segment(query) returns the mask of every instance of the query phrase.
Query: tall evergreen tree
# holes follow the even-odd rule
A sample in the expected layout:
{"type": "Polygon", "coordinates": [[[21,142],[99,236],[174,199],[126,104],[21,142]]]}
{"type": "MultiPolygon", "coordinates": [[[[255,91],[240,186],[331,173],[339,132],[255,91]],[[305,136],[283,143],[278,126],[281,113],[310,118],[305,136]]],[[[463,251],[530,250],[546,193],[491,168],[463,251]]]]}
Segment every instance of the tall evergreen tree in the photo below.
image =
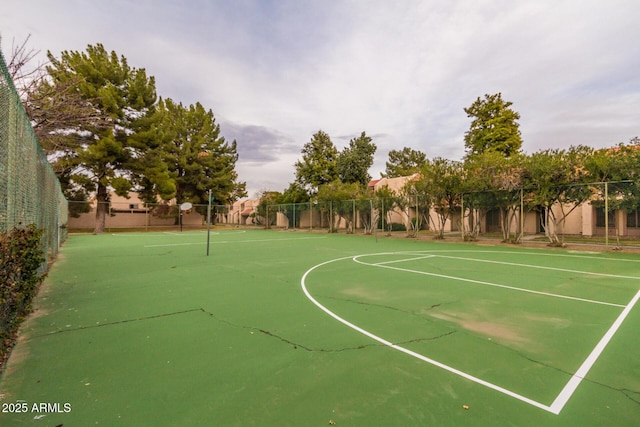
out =
{"type": "Polygon", "coordinates": [[[148,147],[144,138],[135,140],[134,134],[143,129],[144,123],[153,113],[153,107],[156,100],[155,79],[146,75],[146,70],[129,67],[125,56],[119,56],[113,51],[109,54],[101,44],[87,46],[86,52],[64,51],[58,60],[48,51],[50,65],[46,68],[49,76],[42,90],[60,87],[61,91],[70,89],[91,107],[92,114],[84,120],[79,120],[74,124],[67,123],[49,131],[50,135],[65,134],[74,142],[68,145],[50,147],[55,169],[60,171],[61,181],[67,185],[67,191],[79,194],[95,193],[97,204],[95,233],[103,232],[104,228],[110,188],[120,195],[126,196],[135,184],[132,178],[132,172],[140,169],[140,159],[146,158],[149,166],[156,169],[151,179],[162,187],[163,194],[167,197],[171,196],[170,178],[167,171],[158,166],[156,157],[145,158],[148,147]]]}
{"type": "Polygon", "coordinates": [[[308,191],[310,195],[316,194],[320,186],[331,182],[338,178],[336,163],[338,152],[328,134],[320,130],[314,134],[309,142],[305,144],[302,150],[302,159],[295,162],[296,174],[296,182],[308,191]]]}
{"type": "Polygon", "coordinates": [[[477,98],[470,107],[464,109],[468,117],[473,118],[470,128],[464,136],[465,146],[468,157],[488,151],[497,151],[508,157],[513,154],[520,152],[522,144],[521,135],[517,121],[521,116],[511,108],[512,103],[502,99],[501,92],[493,95],[486,94],[484,99],[477,98]]]}
{"type": "Polygon", "coordinates": [[[186,107],[169,99],[161,100],[158,105],[161,127],[159,138],[163,140],[161,155],[166,163],[176,187],[175,196],[179,203],[187,202],[203,204],[208,202],[208,191],[211,190],[216,202],[229,203],[246,196],[246,184],[239,181],[235,166],[238,159],[236,140],[229,144],[220,134],[220,129],[211,110],[207,110],[199,103],[186,107]]]}
{"type": "Polygon", "coordinates": [[[402,150],[391,150],[388,155],[389,159],[386,163],[386,168],[385,173],[382,174],[383,177],[391,178],[411,175],[420,171],[421,169],[427,162],[426,154],[418,150],[415,150],[405,146],[402,150]]]}
{"type": "Polygon", "coordinates": [[[373,163],[373,159],[377,146],[372,143],[372,139],[363,131],[359,137],[351,139],[349,146],[345,147],[339,154],[336,161],[336,169],[340,180],[344,183],[358,183],[364,186],[372,179],[368,172],[373,163]]]}

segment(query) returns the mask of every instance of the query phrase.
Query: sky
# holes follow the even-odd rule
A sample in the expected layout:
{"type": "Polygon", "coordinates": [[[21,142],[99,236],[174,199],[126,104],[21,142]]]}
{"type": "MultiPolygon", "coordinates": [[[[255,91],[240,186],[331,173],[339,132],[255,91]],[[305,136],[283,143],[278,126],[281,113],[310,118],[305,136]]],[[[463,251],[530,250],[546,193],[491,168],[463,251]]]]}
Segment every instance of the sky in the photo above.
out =
{"type": "Polygon", "coordinates": [[[301,158],[301,150],[318,130],[328,133],[339,151],[364,130],[378,147],[370,175],[379,179],[390,150],[410,147],[434,157],[462,160],[464,153],[464,135],[473,120],[463,111],[479,97],[500,92],[521,116],[519,121],[525,153],[580,144],[598,148],[612,146],[640,135],[640,2],[636,0],[507,0],[139,0],[4,0],[0,23],[1,48],[6,59],[15,43],[21,43],[30,35],[28,47],[39,52],[38,60],[45,62],[47,50],[59,58],[61,51],[85,51],[87,46],[102,43],[107,49],[125,57],[131,67],[142,68],[155,77],[158,95],[188,105],[198,102],[212,110],[226,140],[237,140],[239,159],[236,166],[240,181],[246,181],[250,198],[263,190],[283,191],[295,178],[294,162],[301,158]]]}

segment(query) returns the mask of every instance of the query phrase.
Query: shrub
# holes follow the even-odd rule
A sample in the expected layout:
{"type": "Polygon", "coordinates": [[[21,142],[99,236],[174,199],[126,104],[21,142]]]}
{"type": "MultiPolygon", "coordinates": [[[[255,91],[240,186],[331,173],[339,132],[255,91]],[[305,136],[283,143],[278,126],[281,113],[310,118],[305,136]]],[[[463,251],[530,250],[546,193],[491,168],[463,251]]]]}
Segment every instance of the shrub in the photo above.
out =
{"type": "Polygon", "coordinates": [[[37,229],[35,225],[31,225],[25,228],[15,228],[9,232],[0,232],[0,368],[4,365],[15,342],[19,325],[31,311],[31,304],[39,286],[46,274],[41,274],[39,270],[45,260],[40,244],[43,231],[37,229]]]}
{"type": "Polygon", "coordinates": [[[390,227],[390,231],[406,231],[406,227],[405,225],[401,223],[393,222],[390,227]]]}

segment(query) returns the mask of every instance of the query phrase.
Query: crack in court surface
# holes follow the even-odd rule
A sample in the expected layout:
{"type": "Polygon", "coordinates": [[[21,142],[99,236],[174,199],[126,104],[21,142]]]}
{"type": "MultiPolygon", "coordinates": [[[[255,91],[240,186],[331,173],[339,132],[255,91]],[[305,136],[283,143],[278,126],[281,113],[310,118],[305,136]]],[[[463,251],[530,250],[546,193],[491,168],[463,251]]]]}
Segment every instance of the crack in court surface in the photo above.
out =
{"type": "MultiPolygon", "coordinates": [[[[341,298],[329,296],[323,296],[319,295],[319,297],[367,306],[371,306],[375,308],[381,308],[396,311],[414,316],[429,323],[440,323],[432,318],[420,314],[414,311],[405,310],[395,307],[387,305],[358,301],[346,298],[341,298]]],[[[562,373],[570,376],[574,374],[567,370],[559,368],[532,358],[522,352],[515,349],[510,346],[492,340],[490,344],[500,347],[509,351],[530,362],[562,373]]],[[[442,327],[446,327],[452,329],[451,331],[443,334],[437,338],[443,337],[458,332],[469,334],[469,331],[465,330],[460,331],[459,329],[444,325],[439,325],[442,327]]],[[[393,344],[397,345],[430,340],[429,338],[425,339],[419,339],[393,343],[393,344]]],[[[430,306],[427,310],[431,310],[450,303],[438,303],[430,306]]],[[[371,344],[369,345],[382,346],[382,344],[371,344]]],[[[476,334],[470,334],[474,336],[476,334]]]]}
{"type": "MultiPolygon", "coordinates": [[[[376,343],[365,344],[353,347],[347,347],[335,349],[326,349],[322,348],[318,349],[311,348],[294,342],[265,330],[259,329],[260,332],[264,334],[278,339],[290,345],[295,349],[300,348],[310,352],[319,352],[334,353],[352,350],[359,350],[371,347],[384,347],[384,344],[376,343]]],[[[436,340],[456,333],[458,331],[450,331],[437,336],[418,338],[413,339],[396,343],[398,345],[405,345],[405,344],[436,340]]]]}
{"type": "MultiPolygon", "coordinates": [[[[215,321],[236,328],[259,332],[268,337],[278,340],[294,349],[302,349],[309,352],[336,353],[357,350],[362,350],[368,348],[385,347],[387,344],[377,343],[362,344],[357,346],[336,348],[314,348],[292,340],[263,328],[239,324],[220,318],[213,313],[201,307],[192,309],[159,314],[148,316],[103,323],[94,325],[63,329],[29,337],[25,337],[25,341],[30,341],[35,339],[59,334],[125,324],[193,313],[203,313],[215,321]]],[[[640,391],[616,387],[600,382],[583,378],[584,381],[618,392],[634,403],[640,405],[640,391]]],[[[439,335],[428,337],[421,337],[394,343],[394,345],[403,345],[437,340],[458,333],[457,328],[439,335]]],[[[509,349],[530,361],[571,375],[571,373],[530,358],[513,349],[509,349]]],[[[364,304],[399,311],[405,311],[395,307],[375,304],[364,304]]],[[[361,302],[347,300],[345,301],[363,304],[361,302]]],[[[422,317],[415,313],[410,313],[417,316],[422,317]]],[[[502,344],[494,343],[496,345],[502,346],[502,344]]],[[[435,304],[432,308],[441,304],[435,304]]]]}
{"type": "MultiPolygon", "coordinates": [[[[408,251],[404,252],[385,252],[342,257],[329,260],[313,266],[302,275],[300,283],[303,292],[309,300],[328,315],[344,325],[370,338],[391,348],[501,393],[558,416],[582,381],[589,381],[585,378],[589,372],[640,298],[640,289],[628,303],[624,304],[593,300],[582,298],[487,282],[419,270],[408,269],[389,265],[425,258],[429,258],[441,255],[432,254],[427,252],[448,252],[446,251],[408,251]],[[358,264],[435,277],[500,288],[587,303],[594,303],[622,308],[621,312],[576,371],[568,374],[570,378],[553,401],[549,404],[545,404],[465,372],[394,343],[367,330],[341,317],[315,299],[307,289],[306,280],[308,276],[318,269],[332,263],[350,260],[358,264]],[[402,259],[393,259],[376,263],[362,262],[359,258],[378,256],[403,255],[402,259]]],[[[508,265],[574,273],[589,274],[596,276],[636,280],[640,279],[638,276],[627,276],[604,273],[578,271],[574,269],[559,268],[491,260],[479,260],[487,263],[508,265]]],[[[454,257],[443,255],[442,258],[477,260],[459,256],[454,257]]],[[[628,399],[630,395],[623,392],[628,399]]]]}
{"type": "MultiPolygon", "coordinates": [[[[253,331],[257,331],[265,335],[276,339],[290,346],[294,349],[303,349],[310,352],[316,352],[335,353],[354,350],[359,350],[371,347],[383,347],[384,345],[377,343],[364,344],[351,347],[345,347],[333,349],[319,348],[313,348],[303,344],[291,340],[265,329],[252,326],[238,324],[219,318],[214,314],[203,309],[200,309],[205,313],[217,321],[228,325],[234,327],[253,331]]],[[[457,332],[458,331],[450,331],[437,336],[417,338],[397,343],[398,344],[404,344],[435,340],[439,339],[457,332]]]]}
{"type": "MultiPolygon", "coordinates": [[[[157,319],[165,317],[176,316],[197,312],[205,314],[214,320],[232,327],[237,328],[260,332],[266,336],[276,339],[290,346],[294,349],[302,349],[311,352],[317,352],[334,353],[353,350],[359,350],[371,347],[383,347],[384,345],[377,343],[366,344],[350,347],[345,347],[332,349],[322,348],[313,348],[301,343],[296,342],[265,329],[253,326],[239,324],[220,318],[213,313],[202,308],[196,308],[187,310],[179,311],[148,316],[102,323],[93,325],[62,329],[32,336],[25,339],[25,341],[30,341],[39,338],[55,335],[93,329],[130,323],[157,319]]],[[[458,331],[454,330],[436,336],[428,337],[420,337],[397,343],[398,345],[405,344],[436,340],[456,333],[458,331]]]]}

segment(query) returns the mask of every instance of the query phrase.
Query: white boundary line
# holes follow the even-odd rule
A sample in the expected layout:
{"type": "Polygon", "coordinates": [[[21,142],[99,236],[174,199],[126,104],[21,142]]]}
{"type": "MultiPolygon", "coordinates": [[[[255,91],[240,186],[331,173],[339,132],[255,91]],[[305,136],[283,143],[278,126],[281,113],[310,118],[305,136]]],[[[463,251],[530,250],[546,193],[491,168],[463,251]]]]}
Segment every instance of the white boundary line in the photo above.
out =
{"type": "Polygon", "coordinates": [[[531,268],[574,273],[584,274],[607,277],[629,279],[640,279],[640,277],[619,275],[605,273],[591,272],[587,272],[576,270],[553,267],[541,266],[536,266],[527,264],[507,262],[491,260],[487,260],[472,258],[461,257],[457,257],[442,255],[437,255],[438,257],[445,258],[462,260],[497,264],[531,268]]]}
{"type": "MultiPolygon", "coordinates": [[[[369,265],[380,266],[393,263],[405,262],[410,261],[423,259],[435,257],[437,255],[425,255],[427,256],[423,256],[414,258],[397,260],[390,261],[371,264],[369,265]]],[[[355,256],[354,261],[356,257],[355,256]]]]}
{"type": "MultiPolygon", "coordinates": [[[[640,298],[640,289],[624,309],[610,328],[561,391],[550,406],[541,403],[466,373],[395,344],[357,326],[334,313],[316,300],[309,292],[306,286],[306,279],[314,270],[331,263],[351,259],[356,262],[356,258],[370,256],[403,254],[410,255],[428,251],[417,251],[415,252],[395,252],[368,254],[338,258],[315,265],[306,271],[301,278],[301,287],[306,297],[320,309],[338,321],[360,333],[384,345],[462,377],[556,415],[560,413],[563,408],[603,351],[624,320],[640,298]]],[[[377,264],[370,264],[359,262],[361,265],[376,266],[394,269],[396,268],[377,264]]],[[[640,277],[625,276],[625,278],[640,280],[640,277]]],[[[482,251],[494,253],[506,253],[497,251],[482,251]]],[[[440,276],[445,278],[460,279],[448,276],[440,276]]],[[[411,272],[420,273],[416,271],[406,270],[411,272]]]]}
{"type": "Polygon", "coordinates": [[[594,349],[558,395],[550,407],[550,412],[558,415],[565,405],[597,360],[613,336],[617,331],[627,316],[640,298],[640,291],[638,291],[603,337],[598,343],[594,349]]]}

